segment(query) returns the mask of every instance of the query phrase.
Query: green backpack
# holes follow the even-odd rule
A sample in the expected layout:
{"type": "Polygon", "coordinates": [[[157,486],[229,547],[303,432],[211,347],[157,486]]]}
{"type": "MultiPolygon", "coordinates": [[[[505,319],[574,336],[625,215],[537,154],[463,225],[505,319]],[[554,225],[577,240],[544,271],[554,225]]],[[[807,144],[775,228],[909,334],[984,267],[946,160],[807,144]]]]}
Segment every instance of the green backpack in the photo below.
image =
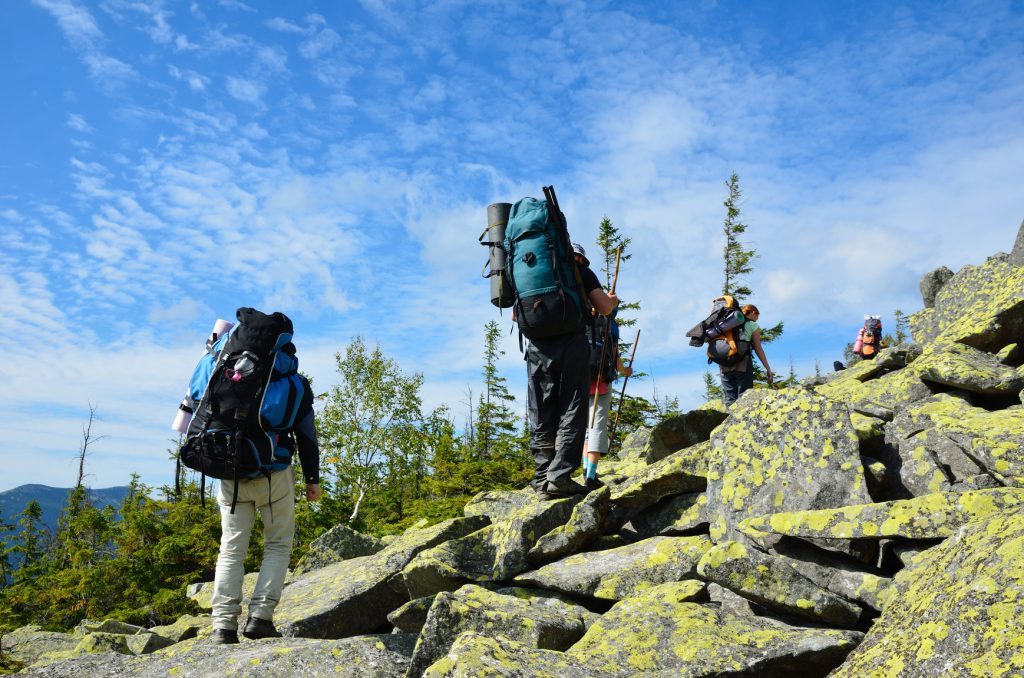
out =
{"type": "Polygon", "coordinates": [[[584,326],[584,308],[575,270],[576,265],[564,226],[554,218],[548,202],[524,197],[512,206],[506,228],[504,246],[507,254],[506,269],[515,292],[513,307],[520,330],[529,340],[564,335],[577,331],[584,326]]]}

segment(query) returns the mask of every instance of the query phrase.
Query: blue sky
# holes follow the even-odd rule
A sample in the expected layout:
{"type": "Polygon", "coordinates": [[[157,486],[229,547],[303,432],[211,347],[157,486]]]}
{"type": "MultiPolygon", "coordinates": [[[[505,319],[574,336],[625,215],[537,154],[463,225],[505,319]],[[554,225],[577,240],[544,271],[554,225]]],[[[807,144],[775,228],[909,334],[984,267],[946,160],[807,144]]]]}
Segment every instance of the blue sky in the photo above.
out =
{"type": "MultiPolygon", "coordinates": [[[[423,377],[426,407],[445,403],[464,421],[468,388],[478,394],[484,322],[510,323],[490,305],[477,237],[486,224],[486,205],[557,188],[573,237],[591,248],[603,215],[633,239],[633,258],[620,272],[619,293],[642,304],[637,366],[654,375],[635,392],[678,396],[684,406],[698,405],[706,362],[684,339],[720,286],[724,180],[739,173],[749,240],[761,253],[750,283],[765,322],[786,321],[786,335],[767,350],[774,369],[807,374],[839,357],[866,312],[881,313],[891,329],[893,309],[919,310],[918,279],[937,265],[959,268],[1010,247],[1024,213],[1024,2],[462,2],[201,2],[36,0],[0,2],[0,350],[3,489],[30,482],[69,486],[90,401],[98,408],[88,479],[95,488],[125,483],[133,469],[152,485],[169,481],[169,424],[212,321],[246,304],[291,315],[303,366],[321,391],[334,381],[333,354],[359,334],[423,377]]],[[[525,372],[512,335],[502,365],[521,407],[525,396],[525,372]]]]}

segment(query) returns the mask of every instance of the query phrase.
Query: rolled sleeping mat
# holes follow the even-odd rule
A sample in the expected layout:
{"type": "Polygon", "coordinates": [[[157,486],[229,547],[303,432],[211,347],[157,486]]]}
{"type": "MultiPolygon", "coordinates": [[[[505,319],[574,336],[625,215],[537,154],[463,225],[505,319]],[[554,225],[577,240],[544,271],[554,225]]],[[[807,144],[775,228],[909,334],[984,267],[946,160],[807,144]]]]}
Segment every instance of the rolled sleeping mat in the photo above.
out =
{"type": "Polygon", "coordinates": [[[491,283],[491,303],[500,308],[507,308],[512,306],[514,301],[514,291],[506,271],[506,253],[503,244],[504,238],[512,203],[495,203],[487,207],[488,227],[485,233],[489,249],[489,257],[488,266],[490,270],[489,275],[491,283]]]}

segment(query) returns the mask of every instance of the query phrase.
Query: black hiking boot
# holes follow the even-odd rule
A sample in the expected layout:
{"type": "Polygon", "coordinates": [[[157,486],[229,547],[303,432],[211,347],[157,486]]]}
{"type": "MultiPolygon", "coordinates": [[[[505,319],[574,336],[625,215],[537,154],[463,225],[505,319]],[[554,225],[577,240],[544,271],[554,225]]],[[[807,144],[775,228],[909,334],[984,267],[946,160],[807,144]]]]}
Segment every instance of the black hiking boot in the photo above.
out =
{"type": "Polygon", "coordinates": [[[239,642],[237,631],[228,629],[214,629],[211,637],[213,644],[238,644],[239,642]]]}
{"type": "Polygon", "coordinates": [[[596,478],[587,478],[585,483],[585,487],[588,493],[598,490],[606,486],[603,482],[599,480],[595,477],[596,478]]]}
{"type": "Polygon", "coordinates": [[[577,495],[587,494],[587,488],[573,480],[567,478],[557,483],[548,482],[545,484],[543,493],[555,498],[562,498],[577,495]]]}
{"type": "Polygon", "coordinates": [[[268,638],[277,638],[282,637],[281,633],[277,631],[272,621],[250,616],[247,621],[241,635],[247,638],[253,640],[268,638]]]}

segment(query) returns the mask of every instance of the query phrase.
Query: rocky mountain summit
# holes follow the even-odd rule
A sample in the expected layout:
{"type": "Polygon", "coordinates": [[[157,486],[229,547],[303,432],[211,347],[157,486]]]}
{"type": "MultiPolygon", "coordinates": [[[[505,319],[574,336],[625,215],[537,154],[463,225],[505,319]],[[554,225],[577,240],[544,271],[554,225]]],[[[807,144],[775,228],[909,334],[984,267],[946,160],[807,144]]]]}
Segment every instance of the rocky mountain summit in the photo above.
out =
{"type": "Polygon", "coordinates": [[[727,414],[704,408],[631,435],[616,462],[601,462],[605,487],[584,497],[541,502],[531,490],[484,492],[466,506],[463,516],[432,526],[420,525],[389,541],[366,538],[340,525],[322,538],[288,580],[275,620],[286,637],[225,647],[208,644],[209,618],[188,617],[169,627],[142,629],[112,622],[82,624],[73,634],[54,634],[28,626],[3,638],[3,651],[30,665],[25,676],[276,676],[291,675],[604,678],[652,676],[997,676],[1024,672],[1024,226],[1011,255],[998,254],[980,265],[929,273],[921,282],[925,307],[910,320],[916,344],[885,348],[875,359],[783,390],[748,390],[727,414]]]}

